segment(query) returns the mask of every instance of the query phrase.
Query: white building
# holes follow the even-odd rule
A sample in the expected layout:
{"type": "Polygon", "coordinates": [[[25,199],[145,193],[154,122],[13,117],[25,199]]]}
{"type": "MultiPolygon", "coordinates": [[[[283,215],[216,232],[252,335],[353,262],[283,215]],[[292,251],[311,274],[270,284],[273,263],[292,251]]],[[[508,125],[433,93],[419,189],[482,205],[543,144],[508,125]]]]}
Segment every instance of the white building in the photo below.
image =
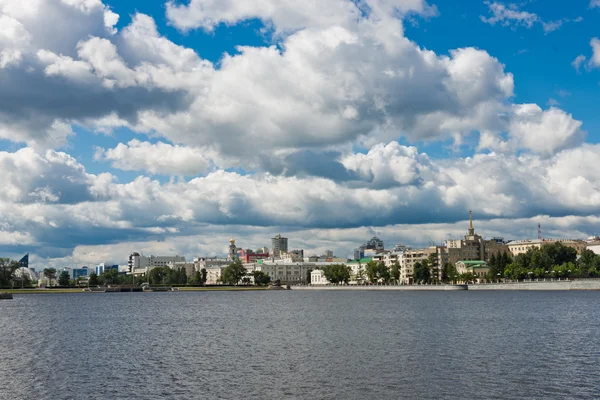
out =
{"type": "Polygon", "coordinates": [[[128,266],[130,271],[137,275],[141,274],[145,274],[155,267],[163,267],[168,266],[169,263],[185,262],[185,257],[176,255],[177,256],[141,256],[139,253],[135,252],[129,256],[128,266]]]}
{"type": "Polygon", "coordinates": [[[311,285],[326,285],[330,283],[325,276],[324,271],[320,269],[316,269],[312,271],[311,272],[311,285]]]}

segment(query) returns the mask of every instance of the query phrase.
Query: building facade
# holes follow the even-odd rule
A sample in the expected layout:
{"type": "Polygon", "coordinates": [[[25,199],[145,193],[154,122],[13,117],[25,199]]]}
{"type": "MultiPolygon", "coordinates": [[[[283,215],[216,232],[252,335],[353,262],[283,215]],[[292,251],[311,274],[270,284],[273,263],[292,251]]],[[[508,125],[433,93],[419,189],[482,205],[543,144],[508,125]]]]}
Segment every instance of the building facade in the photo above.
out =
{"type": "Polygon", "coordinates": [[[281,253],[287,253],[288,251],[288,238],[283,237],[279,234],[277,235],[271,239],[272,249],[272,257],[277,258],[281,257],[281,253]]]}

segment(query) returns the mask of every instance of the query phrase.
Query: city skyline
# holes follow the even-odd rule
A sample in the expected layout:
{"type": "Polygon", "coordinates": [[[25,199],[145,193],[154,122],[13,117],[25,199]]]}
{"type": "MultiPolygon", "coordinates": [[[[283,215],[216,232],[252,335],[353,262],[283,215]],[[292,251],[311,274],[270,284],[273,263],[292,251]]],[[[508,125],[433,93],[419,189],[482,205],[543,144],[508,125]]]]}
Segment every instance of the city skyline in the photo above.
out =
{"type": "Polygon", "coordinates": [[[0,197],[0,255],[18,260],[27,252],[34,268],[107,262],[122,263],[129,253],[197,255],[225,255],[232,235],[244,248],[268,247],[276,233],[290,239],[289,247],[324,253],[327,248],[344,257],[374,235],[390,246],[401,243],[418,248],[464,235],[468,227],[468,210],[473,210],[477,232],[486,238],[535,239],[539,223],[546,237],[586,238],[600,233],[600,173],[595,165],[600,157],[600,114],[596,111],[600,92],[600,8],[597,1],[578,1],[567,7],[557,0],[519,4],[472,0],[456,3],[416,0],[333,0],[323,3],[264,0],[258,2],[69,0],[42,0],[20,4],[0,0],[0,162],[5,184],[0,197]]]}

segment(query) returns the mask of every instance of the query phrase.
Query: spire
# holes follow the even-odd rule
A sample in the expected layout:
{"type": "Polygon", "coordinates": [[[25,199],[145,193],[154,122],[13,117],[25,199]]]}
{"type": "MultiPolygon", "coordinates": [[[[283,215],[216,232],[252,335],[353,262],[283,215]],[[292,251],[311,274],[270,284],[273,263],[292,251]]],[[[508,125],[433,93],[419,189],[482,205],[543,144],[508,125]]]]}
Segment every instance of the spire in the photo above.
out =
{"type": "Polygon", "coordinates": [[[470,235],[474,235],[473,221],[472,216],[472,212],[470,209],[469,213],[470,217],[470,221],[468,234],[470,235]]]}

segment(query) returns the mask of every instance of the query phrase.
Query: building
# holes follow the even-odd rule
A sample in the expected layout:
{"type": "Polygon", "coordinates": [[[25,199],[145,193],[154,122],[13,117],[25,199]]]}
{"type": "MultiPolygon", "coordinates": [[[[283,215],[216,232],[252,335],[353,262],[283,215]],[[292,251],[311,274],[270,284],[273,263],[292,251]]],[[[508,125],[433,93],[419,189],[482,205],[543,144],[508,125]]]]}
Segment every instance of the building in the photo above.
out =
{"type": "Polygon", "coordinates": [[[225,259],[214,257],[202,257],[198,258],[194,258],[195,270],[199,271],[203,268],[224,267],[228,266],[231,262],[225,259]]]}
{"type": "Polygon", "coordinates": [[[259,251],[265,251],[262,249],[255,251],[248,249],[239,249],[237,253],[237,258],[243,262],[241,263],[253,263],[259,260],[265,259],[269,259],[269,252],[263,253],[259,251]]]}
{"type": "Polygon", "coordinates": [[[461,260],[482,260],[489,261],[492,255],[499,255],[505,252],[509,252],[509,248],[504,242],[503,238],[496,238],[489,240],[484,240],[482,236],[476,234],[473,225],[472,211],[469,211],[469,228],[467,233],[463,239],[457,239],[447,240],[445,244],[447,248],[448,260],[452,265],[461,260]]]}
{"type": "Polygon", "coordinates": [[[320,269],[316,269],[312,271],[311,272],[311,285],[326,285],[330,283],[325,276],[324,271],[320,269]]]}
{"type": "Polygon", "coordinates": [[[166,265],[170,268],[174,270],[178,270],[178,269],[182,268],[185,270],[185,274],[189,277],[194,276],[192,275],[196,272],[195,263],[193,262],[187,262],[183,261],[181,262],[170,262],[166,265]]]}
{"type": "Polygon", "coordinates": [[[431,246],[423,249],[407,250],[401,254],[400,261],[400,282],[407,284],[413,284],[414,266],[418,263],[433,261],[430,265],[430,275],[432,279],[442,280],[442,267],[449,262],[449,255],[446,246],[431,246]]]}
{"type": "Polygon", "coordinates": [[[353,259],[355,260],[359,260],[363,258],[364,258],[364,249],[358,248],[354,250],[354,255],[353,259]]]}
{"type": "Polygon", "coordinates": [[[367,280],[366,273],[366,264],[373,260],[371,258],[364,258],[360,259],[351,261],[345,264],[351,268],[350,274],[351,273],[350,283],[354,284],[358,284],[362,283],[367,280]]]}
{"type": "Polygon", "coordinates": [[[158,267],[168,267],[169,263],[186,262],[185,257],[176,255],[177,256],[156,256],[152,255],[147,257],[146,256],[142,256],[138,253],[134,251],[129,257],[128,265],[130,273],[133,273],[137,275],[144,274],[148,272],[152,269],[158,267]]]}
{"type": "Polygon", "coordinates": [[[531,240],[522,240],[510,241],[507,245],[510,254],[514,257],[527,252],[535,248],[539,249],[543,246],[556,243],[560,243],[565,246],[574,248],[580,256],[582,251],[591,246],[583,240],[561,239],[533,239],[531,240]]]}
{"type": "Polygon", "coordinates": [[[205,268],[207,273],[206,277],[206,281],[205,284],[208,285],[215,285],[219,283],[220,283],[220,279],[223,271],[226,267],[227,266],[211,266],[205,268]]]}
{"type": "Polygon", "coordinates": [[[238,250],[235,244],[235,239],[233,238],[231,238],[228,252],[228,259],[229,261],[233,261],[237,259],[238,254],[238,250]]]}
{"type": "Polygon", "coordinates": [[[469,273],[473,275],[474,280],[480,281],[485,279],[486,275],[489,271],[489,268],[486,262],[482,260],[466,260],[464,261],[459,261],[455,264],[458,274],[462,274],[469,273]]]}
{"type": "Polygon", "coordinates": [[[277,258],[281,257],[281,253],[287,253],[288,251],[288,239],[279,234],[275,236],[275,237],[271,239],[272,249],[272,257],[277,258]]]}
{"type": "Polygon", "coordinates": [[[118,273],[119,269],[119,266],[117,265],[108,264],[104,263],[101,263],[95,267],[95,274],[99,276],[100,275],[106,271],[110,270],[111,269],[115,269],[118,273]]]}
{"type": "Polygon", "coordinates": [[[360,247],[366,250],[373,250],[380,251],[384,250],[384,242],[378,238],[379,237],[374,236],[362,246],[360,247]]]}

